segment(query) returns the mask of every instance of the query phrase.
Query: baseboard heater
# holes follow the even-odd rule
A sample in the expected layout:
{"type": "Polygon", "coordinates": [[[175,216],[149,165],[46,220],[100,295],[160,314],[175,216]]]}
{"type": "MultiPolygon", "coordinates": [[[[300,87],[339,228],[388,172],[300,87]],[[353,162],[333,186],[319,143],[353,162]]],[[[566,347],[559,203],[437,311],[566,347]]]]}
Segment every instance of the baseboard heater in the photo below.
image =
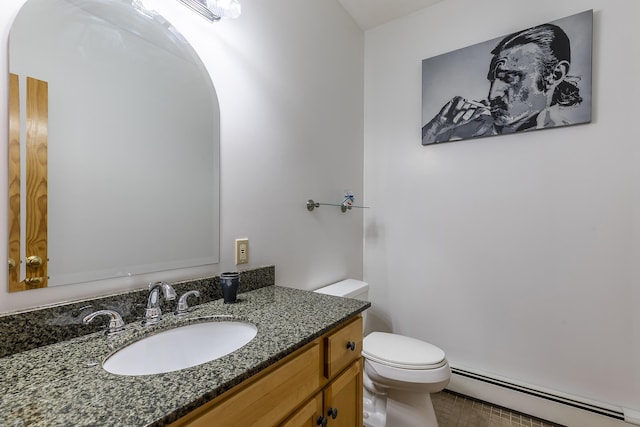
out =
{"type": "Polygon", "coordinates": [[[578,400],[575,397],[571,398],[540,389],[533,388],[530,386],[526,386],[500,379],[458,368],[452,367],[451,369],[453,374],[512,390],[539,398],[544,399],[594,413],[625,421],[625,417],[622,411],[597,405],[591,402],[578,400]]]}

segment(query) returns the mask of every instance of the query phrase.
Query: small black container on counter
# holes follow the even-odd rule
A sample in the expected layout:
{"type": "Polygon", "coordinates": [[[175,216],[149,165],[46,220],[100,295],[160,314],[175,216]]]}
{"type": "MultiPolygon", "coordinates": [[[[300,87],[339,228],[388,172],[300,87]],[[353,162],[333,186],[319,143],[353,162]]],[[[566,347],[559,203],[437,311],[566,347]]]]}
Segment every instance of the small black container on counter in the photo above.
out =
{"type": "Polygon", "coordinates": [[[226,304],[231,303],[235,303],[237,300],[237,294],[239,282],[239,272],[226,272],[221,274],[220,275],[220,282],[222,290],[224,303],[226,304]]]}

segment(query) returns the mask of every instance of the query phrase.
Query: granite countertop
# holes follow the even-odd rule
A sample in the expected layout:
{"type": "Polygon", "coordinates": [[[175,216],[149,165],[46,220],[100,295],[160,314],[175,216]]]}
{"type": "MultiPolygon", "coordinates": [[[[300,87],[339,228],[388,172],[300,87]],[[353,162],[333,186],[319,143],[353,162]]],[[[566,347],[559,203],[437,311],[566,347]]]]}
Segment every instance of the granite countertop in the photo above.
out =
{"type": "Polygon", "coordinates": [[[368,302],[336,297],[300,290],[275,286],[268,287],[239,294],[237,304],[224,304],[219,300],[197,306],[187,316],[179,317],[164,312],[161,324],[144,328],[139,321],[128,324],[124,333],[116,337],[109,337],[100,332],[0,358],[0,426],[145,426],[162,426],[174,421],[282,358],[369,307],[368,302]],[[241,349],[219,359],[197,366],[174,372],[144,376],[121,376],[109,373],[102,369],[101,362],[113,352],[146,335],[190,323],[206,321],[240,320],[255,324],[258,330],[256,337],[241,349]]]}

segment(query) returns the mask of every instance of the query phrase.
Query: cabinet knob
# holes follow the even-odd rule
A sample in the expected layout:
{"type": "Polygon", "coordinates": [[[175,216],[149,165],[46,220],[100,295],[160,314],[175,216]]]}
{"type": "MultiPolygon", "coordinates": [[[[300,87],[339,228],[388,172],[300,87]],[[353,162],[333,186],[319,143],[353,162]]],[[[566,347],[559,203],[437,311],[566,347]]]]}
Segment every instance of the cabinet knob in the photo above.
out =
{"type": "Polygon", "coordinates": [[[350,342],[347,342],[347,349],[352,350],[350,351],[355,351],[356,347],[356,342],[352,341],[348,341],[350,342]]]}
{"type": "Polygon", "coordinates": [[[9,269],[12,269],[16,267],[16,263],[14,259],[10,258],[8,260],[8,265],[9,269]]]}
{"type": "Polygon", "coordinates": [[[319,416],[317,420],[316,424],[320,426],[325,427],[327,426],[328,419],[324,417],[320,416],[319,416]]]}
{"type": "Polygon", "coordinates": [[[336,419],[338,415],[338,411],[337,408],[329,408],[327,412],[327,415],[331,417],[332,419],[336,419]]]}

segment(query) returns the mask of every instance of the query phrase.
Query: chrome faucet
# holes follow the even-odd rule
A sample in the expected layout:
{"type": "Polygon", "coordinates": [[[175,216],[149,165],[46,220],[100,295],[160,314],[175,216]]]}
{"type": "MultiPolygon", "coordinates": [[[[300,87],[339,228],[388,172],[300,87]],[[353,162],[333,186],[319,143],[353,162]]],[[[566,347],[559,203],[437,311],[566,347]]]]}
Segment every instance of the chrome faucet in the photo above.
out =
{"type": "Polygon", "coordinates": [[[158,282],[154,283],[150,283],[149,286],[150,293],[149,294],[147,306],[145,312],[145,325],[150,325],[157,324],[161,319],[160,296],[160,292],[161,290],[166,300],[174,300],[176,297],[176,292],[170,284],[165,282],[158,282]]]}
{"type": "Polygon", "coordinates": [[[199,291],[195,290],[191,290],[183,294],[179,299],[175,313],[176,315],[180,316],[186,314],[189,310],[190,308],[187,302],[187,298],[192,295],[193,295],[199,298],[201,296],[200,295],[199,291]]]}
{"type": "Polygon", "coordinates": [[[113,310],[109,310],[105,309],[94,312],[88,315],[83,318],[83,323],[87,324],[91,322],[96,316],[103,315],[107,315],[110,319],[107,332],[107,335],[111,336],[119,334],[120,332],[124,330],[125,323],[124,322],[121,315],[117,312],[113,310]]]}

